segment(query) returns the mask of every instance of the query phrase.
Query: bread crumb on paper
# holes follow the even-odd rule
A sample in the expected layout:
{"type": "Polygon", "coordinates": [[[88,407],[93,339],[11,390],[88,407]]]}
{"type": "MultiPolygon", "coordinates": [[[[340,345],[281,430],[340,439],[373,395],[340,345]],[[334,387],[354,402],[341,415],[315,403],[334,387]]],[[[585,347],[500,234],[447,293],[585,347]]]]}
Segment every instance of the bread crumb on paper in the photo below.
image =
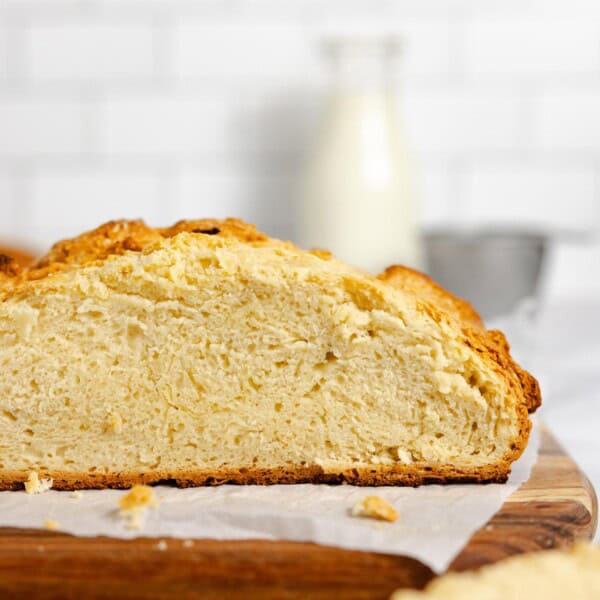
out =
{"type": "Polygon", "coordinates": [[[392,505],[382,498],[377,496],[367,496],[357,502],[352,509],[352,516],[357,517],[370,518],[384,521],[393,522],[398,519],[398,513],[392,505]]]}
{"type": "Polygon", "coordinates": [[[60,525],[61,524],[57,521],[52,519],[45,519],[44,522],[44,528],[47,530],[51,531],[55,531],[59,529],[60,525]]]}
{"type": "Polygon", "coordinates": [[[71,498],[76,499],[80,499],[82,498],[82,494],[81,492],[76,490],[77,491],[73,491],[70,495],[71,498]]]}
{"type": "Polygon", "coordinates": [[[134,529],[143,529],[143,517],[148,508],[158,508],[158,502],[154,491],[152,487],[146,485],[136,484],[131,488],[127,494],[119,499],[120,514],[128,519],[128,527],[134,529]]]}
{"type": "Polygon", "coordinates": [[[119,499],[119,505],[122,510],[129,510],[137,508],[153,507],[157,507],[157,499],[153,489],[151,486],[140,484],[136,484],[131,488],[127,494],[119,499]]]}
{"type": "Polygon", "coordinates": [[[40,479],[37,472],[30,472],[27,480],[24,484],[25,490],[27,494],[39,494],[43,493],[47,491],[52,488],[53,483],[53,479],[40,479]]]}

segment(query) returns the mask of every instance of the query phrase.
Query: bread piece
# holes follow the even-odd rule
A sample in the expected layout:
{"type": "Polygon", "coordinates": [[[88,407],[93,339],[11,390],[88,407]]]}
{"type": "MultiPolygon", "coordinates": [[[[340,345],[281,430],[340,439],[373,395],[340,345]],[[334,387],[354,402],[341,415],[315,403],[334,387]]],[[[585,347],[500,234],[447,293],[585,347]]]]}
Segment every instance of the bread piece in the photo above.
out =
{"type": "Polygon", "coordinates": [[[142,529],[144,516],[148,508],[158,508],[158,501],[153,488],[146,485],[135,484],[127,494],[119,499],[120,515],[128,519],[128,527],[134,529],[142,529]]]}
{"type": "Polygon", "coordinates": [[[51,531],[55,531],[59,529],[60,527],[60,522],[52,519],[45,519],[44,522],[44,528],[47,530],[51,531]]]}
{"type": "Polygon", "coordinates": [[[52,479],[39,479],[38,472],[33,471],[28,474],[27,480],[24,483],[24,488],[27,494],[40,494],[45,492],[51,489],[53,484],[52,479]]]}
{"type": "Polygon", "coordinates": [[[355,503],[350,514],[355,517],[368,518],[391,522],[398,520],[398,513],[392,505],[384,499],[378,496],[367,496],[355,503]]]}
{"type": "Polygon", "coordinates": [[[555,550],[518,555],[490,566],[486,566],[475,572],[451,573],[435,579],[421,592],[404,590],[395,592],[389,600],[566,600],[597,600],[600,596],[600,548],[589,545],[579,544],[569,551],[555,550]]]}
{"type": "Polygon", "coordinates": [[[305,252],[289,243],[271,239],[236,219],[181,222],[167,229],[152,229],[140,222],[112,222],[72,240],[61,242],[32,267],[0,266],[0,489],[20,489],[31,470],[54,480],[53,489],[121,487],[172,479],[180,486],[226,483],[348,482],[363,485],[466,481],[504,481],[526,444],[530,427],[528,413],[540,405],[538,383],[511,360],[507,344],[500,332],[486,332],[472,315],[465,320],[453,297],[436,287],[428,289],[421,275],[406,271],[400,283],[374,278],[319,251],[305,252]]]}

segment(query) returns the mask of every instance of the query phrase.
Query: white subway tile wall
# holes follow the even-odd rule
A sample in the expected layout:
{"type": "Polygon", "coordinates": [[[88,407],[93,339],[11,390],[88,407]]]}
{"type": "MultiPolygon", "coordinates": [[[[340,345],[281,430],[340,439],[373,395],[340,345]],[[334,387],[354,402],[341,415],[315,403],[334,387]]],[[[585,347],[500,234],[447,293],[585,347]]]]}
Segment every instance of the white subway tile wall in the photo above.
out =
{"type": "Polygon", "coordinates": [[[495,88],[466,87],[461,85],[449,88],[438,86],[425,90],[408,90],[400,102],[400,110],[409,130],[413,146],[421,154],[435,153],[449,155],[459,158],[468,158],[482,152],[506,152],[519,150],[522,134],[520,124],[522,107],[518,95],[513,91],[495,88]]]}
{"type": "Polygon", "coordinates": [[[0,82],[3,81],[7,74],[7,66],[6,62],[7,54],[7,31],[5,27],[0,23],[0,82]]]}
{"type": "Polygon", "coordinates": [[[519,163],[501,166],[495,165],[476,166],[467,171],[461,188],[464,192],[463,209],[463,217],[468,224],[483,225],[503,224],[509,221],[515,221],[524,226],[552,228],[565,232],[574,231],[582,227],[582,215],[600,224],[600,204],[596,200],[596,175],[585,168],[564,166],[559,169],[543,166],[528,165],[524,167],[519,163]]]}
{"type": "Polygon", "coordinates": [[[471,20],[466,27],[465,66],[467,73],[479,76],[486,76],[493,80],[501,76],[512,78],[559,78],[572,75],[595,75],[600,58],[600,45],[598,41],[598,24],[593,17],[589,21],[579,18],[572,18],[569,3],[565,1],[563,15],[546,18],[541,14],[525,15],[520,20],[508,15],[493,18],[485,17],[471,20]]]}
{"type": "Polygon", "coordinates": [[[27,225],[32,236],[59,239],[73,234],[74,225],[80,229],[90,229],[107,220],[122,218],[136,218],[142,215],[150,224],[161,224],[163,214],[158,197],[157,176],[148,171],[136,172],[128,170],[124,172],[115,172],[111,170],[83,167],[74,171],[70,170],[45,169],[37,171],[32,177],[30,195],[33,208],[27,225]]]}
{"type": "Polygon", "coordinates": [[[550,286],[553,294],[600,292],[600,241],[600,3],[596,0],[327,0],[198,0],[118,0],[0,0],[0,240],[27,244],[39,251],[57,237],[70,235],[109,218],[138,216],[159,224],[186,217],[240,215],[276,236],[289,237],[293,234],[293,202],[298,174],[322,101],[324,70],[317,43],[326,33],[338,30],[395,32],[402,36],[404,51],[398,75],[399,106],[417,167],[421,220],[424,226],[518,224],[571,232],[583,242],[558,242],[550,286]]]}
{"type": "Polygon", "coordinates": [[[537,148],[550,151],[561,150],[574,153],[580,151],[584,153],[591,153],[600,151],[600,82],[596,85],[592,84],[573,88],[554,85],[548,89],[541,90],[537,103],[536,124],[538,135],[534,142],[537,148]]]}
{"type": "Polygon", "coordinates": [[[14,181],[4,173],[0,173],[0,197],[2,200],[2,212],[4,213],[0,218],[0,240],[12,237],[15,226],[15,214],[17,206],[14,181]]]}
{"type": "Polygon", "coordinates": [[[108,22],[90,23],[89,19],[76,18],[72,20],[62,19],[57,23],[33,23],[30,29],[28,46],[30,54],[32,78],[39,81],[50,80],[86,80],[91,82],[115,79],[146,79],[153,76],[154,70],[153,41],[153,30],[146,25],[133,25],[108,22]]]}
{"type": "Polygon", "coordinates": [[[40,160],[61,156],[74,160],[85,151],[82,141],[82,107],[78,101],[70,98],[58,98],[51,96],[45,98],[29,94],[25,95],[16,90],[9,90],[0,95],[0,156],[5,162],[17,158],[27,161],[34,158],[40,160]]]}
{"type": "Polygon", "coordinates": [[[196,78],[208,81],[231,81],[239,84],[254,85],[279,79],[290,81],[297,79],[309,81],[319,67],[318,58],[309,37],[310,32],[293,20],[266,18],[237,18],[223,19],[221,15],[210,18],[179,19],[174,32],[175,40],[173,62],[176,75],[182,79],[196,78]]]}
{"type": "Polygon", "coordinates": [[[224,158],[228,147],[235,147],[235,133],[232,129],[231,110],[227,110],[233,100],[222,94],[218,96],[208,90],[201,94],[179,90],[163,92],[108,93],[99,110],[101,121],[100,152],[109,156],[125,159],[147,158],[168,160],[195,156],[224,158]]]}

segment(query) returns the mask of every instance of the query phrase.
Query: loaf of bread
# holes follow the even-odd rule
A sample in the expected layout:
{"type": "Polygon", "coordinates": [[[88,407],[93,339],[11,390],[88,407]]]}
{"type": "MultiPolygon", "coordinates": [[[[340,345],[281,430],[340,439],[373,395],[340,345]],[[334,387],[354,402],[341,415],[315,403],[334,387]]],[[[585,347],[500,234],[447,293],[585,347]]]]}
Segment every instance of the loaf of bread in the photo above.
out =
{"type": "Polygon", "coordinates": [[[27,269],[7,260],[0,263],[0,489],[21,489],[32,471],[53,480],[53,489],[120,487],[170,480],[181,486],[228,483],[347,482],[362,485],[416,485],[432,482],[503,482],[526,445],[530,428],[529,414],[541,403],[537,381],[514,363],[502,333],[485,330],[475,311],[418,273],[397,266],[377,278],[349,266],[321,251],[305,252],[290,243],[270,239],[239,220],[184,221],[165,229],[153,229],[140,222],[111,222],[71,240],[57,243],[46,256],[27,269]]]}
{"type": "Polygon", "coordinates": [[[399,591],[394,593],[390,600],[585,600],[598,600],[600,596],[600,548],[591,545],[579,544],[569,551],[554,550],[518,555],[474,572],[450,573],[433,580],[423,592],[409,591],[399,591]]]}

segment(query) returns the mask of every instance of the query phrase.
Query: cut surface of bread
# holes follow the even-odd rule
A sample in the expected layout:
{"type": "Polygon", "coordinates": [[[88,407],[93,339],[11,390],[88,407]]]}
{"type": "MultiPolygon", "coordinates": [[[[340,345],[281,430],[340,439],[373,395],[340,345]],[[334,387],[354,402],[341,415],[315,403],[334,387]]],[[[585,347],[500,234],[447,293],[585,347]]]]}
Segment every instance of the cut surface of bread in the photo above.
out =
{"type": "Polygon", "coordinates": [[[5,263],[0,270],[0,489],[21,489],[31,470],[53,480],[53,489],[117,487],[171,480],[181,486],[226,483],[346,482],[363,485],[466,481],[503,481],[526,445],[531,424],[528,416],[541,402],[536,381],[513,362],[502,333],[485,331],[473,310],[466,319],[459,302],[419,274],[392,281],[375,278],[317,251],[308,253],[287,242],[270,239],[239,220],[184,221],[166,229],[153,229],[140,222],[112,222],[72,240],[61,242],[29,269],[5,263]]]}
{"type": "Polygon", "coordinates": [[[410,591],[399,591],[394,593],[390,600],[564,600],[597,600],[600,596],[600,548],[591,545],[579,544],[568,551],[553,550],[524,554],[507,559],[474,572],[450,573],[435,579],[422,592],[410,591]]]}

